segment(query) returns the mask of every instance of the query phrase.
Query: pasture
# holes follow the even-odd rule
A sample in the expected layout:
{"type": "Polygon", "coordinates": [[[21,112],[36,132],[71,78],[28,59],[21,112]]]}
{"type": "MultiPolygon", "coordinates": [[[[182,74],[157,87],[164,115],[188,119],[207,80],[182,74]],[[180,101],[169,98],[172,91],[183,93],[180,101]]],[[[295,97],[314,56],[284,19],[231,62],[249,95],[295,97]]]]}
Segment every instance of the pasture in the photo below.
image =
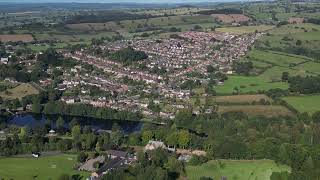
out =
{"type": "Polygon", "coordinates": [[[36,88],[29,84],[22,84],[16,87],[3,92],[0,92],[0,96],[5,99],[20,99],[26,96],[31,95],[38,94],[39,92],[36,88]]]}
{"type": "Polygon", "coordinates": [[[198,180],[202,177],[210,177],[215,179],[219,179],[222,177],[226,177],[231,180],[233,179],[240,180],[257,180],[255,179],[264,180],[270,180],[270,177],[273,171],[274,172],[290,171],[290,167],[283,165],[277,165],[274,161],[268,160],[213,160],[199,166],[189,166],[191,165],[186,166],[186,174],[190,180],[198,180]]]}
{"type": "Polygon", "coordinates": [[[230,76],[229,75],[228,80],[225,81],[223,85],[219,86],[216,87],[216,92],[221,95],[228,94],[234,94],[237,90],[239,94],[244,93],[255,92],[264,91],[277,88],[284,89],[288,89],[288,84],[284,82],[273,82],[267,79],[263,78],[259,76],[230,76]]]}
{"type": "Polygon", "coordinates": [[[138,12],[134,12],[134,13],[141,14],[148,14],[156,16],[162,16],[167,14],[182,15],[186,15],[194,13],[200,11],[205,10],[207,9],[200,8],[202,9],[193,7],[188,8],[184,7],[180,7],[178,8],[160,9],[147,9],[139,10],[138,12]]]}
{"type": "Polygon", "coordinates": [[[131,32],[133,32],[137,29],[154,28],[162,28],[174,26],[177,27],[181,25],[199,24],[210,23],[214,24],[214,18],[209,15],[190,15],[186,16],[179,16],[159,17],[146,19],[130,20],[124,20],[119,22],[93,23],[70,24],[66,25],[66,27],[72,30],[79,31],[116,31],[123,30],[131,32]]]}
{"type": "Polygon", "coordinates": [[[301,75],[299,76],[315,75],[319,74],[320,63],[313,61],[313,59],[304,56],[300,56],[296,55],[273,51],[264,51],[255,49],[250,51],[244,60],[253,62],[254,67],[255,76],[245,76],[233,75],[229,76],[222,86],[217,86],[215,91],[219,94],[225,94],[240,93],[240,94],[252,92],[259,92],[264,91],[275,88],[286,89],[288,88],[288,84],[284,82],[281,82],[282,74],[284,72],[288,72],[290,76],[294,76],[301,75]]]}
{"type": "Polygon", "coordinates": [[[219,106],[218,109],[218,113],[223,114],[221,113],[232,112],[242,112],[248,115],[249,116],[264,116],[271,117],[288,116],[292,116],[293,114],[292,112],[285,107],[284,106],[274,105],[232,105],[230,106],[219,106]]]}
{"type": "Polygon", "coordinates": [[[268,31],[268,34],[260,39],[256,44],[259,47],[272,50],[287,52],[294,54],[301,54],[309,57],[318,59],[318,55],[320,44],[320,25],[318,25],[307,23],[301,24],[291,24],[278,27],[268,31]]]}
{"type": "Polygon", "coordinates": [[[0,41],[3,42],[20,42],[18,41],[27,42],[32,42],[34,40],[32,36],[29,34],[15,34],[13,35],[0,35],[0,41]]]}
{"type": "Polygon", "coordinates": [[[300,64],[299,66],[295,67],[296,69],[305,71],[309,73],[318,74],[320,74],[320,63],[318,62],[308,62],[306,63],[300,64]]]}
{"type": "Polygon", "coordinates": [[[283,53],[272,51],[265,51],[257,50],[253,50],[248,53],[247,57],[252,60],[267,63],[273,65],[285,67],[288,67],[308,61],[312,60],[311,59],[306,57],[294,55],[283,53]]]}
{"type": "Polygon", "coordinates": [[[18,179],[31,180],[39,180],[58,179],[61,174],[65,173],[71,175],[78,175],[81,179],[85,179],[88,173],[72,170],[76,162],[76,155],[60,155],[58,156],[52,156],[36,158],[0,158],[0,179],[13,179],[20,180],[18,179]]]}
{"type": "Polygon", "coordinates": [[[292,96],[281,98],[285,101],[290,105],[296,109],[297,111],[301,113],[306,112],[310,114],[310,115],[316,112],[316,111],[320,111],[320,95],[302,95],[300,96],[292,96]]]}
{"type": "Polygon", "coordinates": [[[213,97],[215,102],[218,104],[250,104],[254,102],[258,102],[262,100],[264,100],[271,103],[273,100],[267,96],[263,94],[257,94],[253,95],[241,95],[223,96],[219,96],[213,97]]]}
{"type": "Polygon", "coordinates": [[[261,25],[257,26],[248,26],[232,27],[227,27],[217,28],[216,31],[220,32],[224,32],[238,34],[252,33],[256,31],[261,32],[269,30],[274,28],[274,26],[268,25],[261,25]]]}

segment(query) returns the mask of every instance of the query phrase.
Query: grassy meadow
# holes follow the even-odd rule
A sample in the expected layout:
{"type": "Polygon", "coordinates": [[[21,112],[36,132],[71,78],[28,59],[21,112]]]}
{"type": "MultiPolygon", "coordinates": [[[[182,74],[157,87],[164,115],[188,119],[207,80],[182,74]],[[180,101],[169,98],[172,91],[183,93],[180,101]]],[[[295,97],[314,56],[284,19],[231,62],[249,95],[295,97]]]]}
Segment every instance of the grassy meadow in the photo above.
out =
{"type": "Polygon", "coordinates": [[[221,95],[226,94],[232,94],[235,90],[233,89],[237,86],[239,93],[244,93],[255,92],[264,91],[277,88],[283,89],[287,89],[289,87],[287,83],[281,82],[272,82],[267,79],[266,79],[261,76],[241,76],[233,75],[235,76],[230,76],[229,75],[228,80],[225,81],[223,85],[219,86],[216,87],[216,92],[221,95]]]}
{"type": "Polygon", "coordinates": [[[285,101],[290,105],[296,109],[297,111],[301,113],[306,112],[310,114],[311,114],[317,111],[320,111],[320,95],[303,95],[299,96],[292,96],[281,98],[285,101]]]}
{"type": "Polygon", "coordinates": [[[232,27],[227,27],[217,28],[216,31],[221,32],[233,33],[237,34],[254,33],[256,31],[262,32],[265,31],[269,30],[274,28],[274,26],[270,25],[260,25],[258,26],[248,26],[232,27]]]}
{"type": "Polygon", "coordinates": [[[274,172],[290,171],[290,167],[283,165],[277,165],[274,161],[268,160],[219,160],[223,166],[219,165],[218,161],[212,160],[200,166],[187,166],[186,171],[187,175],[190,180],[199,180],[202,176],[209,177],[216,179],[220,179],[222,177],[226,177],[231,180],[233,179],[242,180],[270,180],[270,177],[273,171],[274,172]]]}
{"type": "Polygon", "coordinates": [[[223,114],[221,113],[232,112],[242,112],[248,115],[249,116],[264,116],[271,117],[288,116],[292,116],[293,114],[292,112],[285,107],[284,106],[276,105],[229,105],[227,106],[219,106],[218,109],[218,113],[223,114]]]}
{"type": "Polygon", "coordinates": [[[269,31],[267,35],[261,38],[258,42],[259,47],[266,49],[288,52],[296,54],[302,54],[312,58],[319,58],[317,54],[315,54],[319,51],[320,43],[320,25],[318,25],[307,23],[301,24],[291,24],[282,26],[278,28],[275,28],[269,31]],[[300,44],[296,43],[300,40],[300,44]]]}
{"type": "Polygon", "coordinates": [[[254,102],[258,102],[263,99],[268,102],[272,102],[273,100],[267,96],[263,94],[258,94],[254,95],[241,95],[223,96],[217,96],[213,97],[215,102],[218,104],[250,104],[254,102]]]}
{"type": "Polygon", "coordinates": [[[0,96],[5,99],[20,99],[26,96],[31,95],[38,94],[39,92],[36,88],[29,84],[22,84],[16,87],[3,92],[0,92],[0,96]]]}
{"type": "Polygon", "coordinates": [[[13,179],[18,180],[22,179],[27,180],[47,180],[51,179],[53,180],[57,179],[61,174],[66,173],[70,175],[74,175],[79,174],[80,177],[84,177],[81,179],[85,179],[88,174],[89,173],[81,172],[73,170],[73,167],[76,162],[76,155],[60,155],[58,156],[54,156],[35,158],[0,158],[0,179],[13,179]]]}

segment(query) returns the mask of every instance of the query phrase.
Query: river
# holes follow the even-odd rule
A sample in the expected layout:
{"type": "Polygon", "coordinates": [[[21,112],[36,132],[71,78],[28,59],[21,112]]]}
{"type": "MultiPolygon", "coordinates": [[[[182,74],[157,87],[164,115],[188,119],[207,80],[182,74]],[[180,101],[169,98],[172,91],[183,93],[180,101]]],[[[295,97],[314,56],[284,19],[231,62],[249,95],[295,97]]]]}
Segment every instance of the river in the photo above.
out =
{"type": "MultiPolygon", "coordinates": [[[[76,118],[78,123],[83,127],[84,126],[89,126],[94,130],[111,130],[113,125],[117,124],[124,133],[127,134],[134,132],[137,132],[141,130],[143,123],[143,122],[136,121],[114,120],[97,119],[84,117],[67,116],[63,116],[63,118],[65,122],[65,128],[69,128],[69,122],[74,118],[76,118]]],[[[18,115],[15,115],[11,117],[6,122],[10,125],[15,125],[19,127],[25,127],[27,126],[33,128],[39,126],[48,126],[53,129],[55,129],[56,125],[56,123],[55,123],[59,116],[51,115],[28,114],[22,114],[18,115]]]]}

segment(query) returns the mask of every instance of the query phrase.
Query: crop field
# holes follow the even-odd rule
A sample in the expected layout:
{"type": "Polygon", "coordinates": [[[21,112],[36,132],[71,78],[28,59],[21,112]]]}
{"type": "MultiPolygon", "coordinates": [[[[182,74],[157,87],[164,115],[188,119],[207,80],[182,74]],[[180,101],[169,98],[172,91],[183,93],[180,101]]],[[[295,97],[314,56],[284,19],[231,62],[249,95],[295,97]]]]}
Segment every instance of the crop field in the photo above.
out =
{"type": "Polygon", "coordinates": [[[12,89],[10,89],[4,92],[0,92],[0,96],[5,99],[16,99],[16,98],[20,99],[24,97],[29,95],[38,94],[39,92],[36,88],[29,84],[22,84],[12,89]]]}
{"type": "Polygon", "coordinates": [[[32,36],[29,34],[18,34],[20,35],[16,34],[18,35],[0,35],[0,41],[3,42],[20,42],[18,41],[27,42],[32,42],[34,40],[32,36]]]}
{"type": "Polygon", "coordinates": [[[289,87],[287,83],[281,82],[272,82],[259,76],[229,76],[228,80],[226,80],[222,86],[217,86],[215,91],[219,94],[231,94],[235,91],[234,88],[238,88],[239,92],[240,93],[244,93],[255,92],[272,89],[278,88],[282,89],[286,89],[289,87]]]}
{"type": "Polygon", "coordinates": [[[300,95],[302,96],[292,96],[281,98],[284,100],[290,105],[295,108],[295,109],[301,113],[306,112],[310,114],[312,114],[317,111],[320,111],[320,95],[304,95],[306,96],[300,95]]]}
{"type": "Polygon", "coordinates": [[[220,164],[217,160],[213,160],[206,163],[200,166],[187,166],[186,171],[187,175],[190,180],[198,180],[202,177],[210,177],[214,179],[221,179],[221,177],[226,177],[231,180],[233,179],[240,180],[270,180],[270,175],[271,177],[272,172],[277,172],[290,171],[290,167],[283,165],[277,165],[274,161],[268,160],[220,160],[220,164]],[[223,166],[219,165],[223,164],[223,166]]]}
{"type": "Polygon", "coordinates": [[[292,112],[285,107],[284,106],[272,105],[233,105],[229,106],[219,106],[218,109],[218,113],[235,112],[242,112],[248,115],[249,116],[259,116],[261,115],[269,117],[287,116],[291,116],[293,115],[292,112]]]}
{"type": "Polygon", "coordinates": [[[257,94],[255,95],[241,95],[223,96],[218,96],[214,97],[214,101],[219,104],[245,104],[250,103],[250,104],[254,102],[258,102],[263,99],[266,101],[271,102],[272,102],[272,99],[267,96],[263,94],[257,94]]]}
{"type": "Polygon", "coordinates": [[[52,156],[36,158],[0,158],[0,179],[14,179],[18,180],[20,179],[31,180],[36,179],[40,180],[53,179],[58,179],[61,174],[66,173],[70,175],[79,175],[80,179],[85,179],[88,174],[84,172],[81,172],[73,170],[73,167],[76,162],[76,155],[60,155],[58,156],[52,156]]]}
{"type": "Polygon", "coordinates": [[[247,26],[233,27],[229,27],[217,28],[216,31],[223,32],[239,34],[252,33],[256,31],[256,30],[260,32],[269,30],[274,28],[274,26],[268,25],[262,25],[258,26],[247,26]]]}

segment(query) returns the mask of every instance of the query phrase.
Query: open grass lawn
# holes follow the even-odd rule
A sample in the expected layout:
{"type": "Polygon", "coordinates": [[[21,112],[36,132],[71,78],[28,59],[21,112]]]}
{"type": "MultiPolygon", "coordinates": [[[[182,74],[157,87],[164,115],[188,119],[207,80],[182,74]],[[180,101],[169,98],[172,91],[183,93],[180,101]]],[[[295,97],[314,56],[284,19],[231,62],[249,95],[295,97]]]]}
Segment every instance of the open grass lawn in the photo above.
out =
{"type": "Polygon", "coordinates": [[[58,156],[52,156],[36,158],[0,158],[0,178],[8,179],[21,180],[34,180],[32,179],[41,180],[50,180],[48,179],[56,180],[61,174],[66,173],[70,175],[74,175],[78,174],[84,177],[82,180],[86,178],[87,173],[73,170],[73,167],[76,162],[76,155],[60,155],[58,156]]]}
{"type": "Polygon", "coordinates": [[[263,94],[257,94],[255,95],[241,95],[223,96],[218,96],[214,97],[214,101],[219,104],[243,104],[255,102],[259,102],[262,99],[266,100],[264,101],[272,102],[272,99],[267,96],[263,94]]]}
{"type": "Polygon", "coordinates": [[[0,92],[0,96],[5,99],[16,99],[16,98],[20,99],[24,97],[29,95],[38,94],[39,92],[36,88],[29,84],[22,84],[12,89],[6,90],[8,91],[0,92]]]}
{"type": "Polygon", "coordinates": [[[297,69],[301,70],[311,73],[316,74],[320,74],[320,63],[318,62],[306,62],[308,63],[304,63],[294,68],[297,69]]]}
{"type": "Polygon", "coordinates": [[[218,180],[223,176],[228,178],[230,180],[236,179],[237,180],[270,180],[270,177],[273,171],[274,172],[290,171],[290,167],[283,165],[277,165],[274,161],[268,160],[221,160],[221,163],[224,164],[221,168],[218,162],[214,160],[206,163],[200,166],[187,166],[186,171],[187,175],[190,180],[198,180],[204,176],[213,178],[218,180]]]}
{"type": "Polygon", "coordinates": [[[285,107],[284,106],[274,105],[230,105],[226,106],[219,106],[218,109],[218,113],[233,112],[242,112],[248,115],[249,116],[259,116],[261,115],[269,117],[288,116],[292,116],[293,114],[292,112],[285,107]]]}
{"type": "Polygon", "coordinates": [[[272,82],[266,79],[259,76],[229,76],[227,81],[224,82],[224,85],[216,87],[216,92],[219,94],[231,94],[234,92],[234,88],[236,87],[238,88],[240,93],[257,92],[260,90],[267,90],[277,88],[283,89],[287,89],[288,88],[288,84],[283,82],[272,82]]]}
{"type": "Polygon", "coordinates": [[[258,76],[259,77],[267,81],[273,81],[271,82],[277,81],[281,81],[283,71],[284,72],[288,72],[290,75],[291,76],[298,76],[296,75],[303,76],[312,75],[312,73],[309,73],[305,70],[301,68],[300,69],[294,68],[287,68],[278,66],[274,66],[274,67],[268,69],[258,76]]]}
{"type": "Polygon", "coordinates": [[[299,56],[283,53],[271,51],[252,50],[252,51],[249,52],[247,56],[251,59],[262,62],[268,63],[274,65],[285,67],[293,66],[293,65],[301,63],[312,60],[310,59],[305,57],[299,56]]]}
{"type": "Polygon", "coordinates": [[[256,30],[260,32],[263,31],[269,30],[274,28],[274,26],[268,25],[261,25],[257,26],[245,26],[235,27],[231,27],[217,28],[216,31],[223,32],[233,33],[237,34],[252,33],[256,31],[256,30]]]}
{"type": "Polygon", "coordinates": [[[275,89],[273,88],[287,89],[289,84],[281,82],[282,72],[288,72],[292,76],[296,76],[298,75],[303,76],[312,75],[316,75],[320,73],[320,64],[313,61],[314,60],[304,56],[300,56],[279,52],[269,51],[251,50],[245,59],[253,62],[255,68],[264,69],[256,76],[229,76],[229,79],[221,86],[217,86],[216,90],[218,94],[231,94],[234,92],[234,88],[237,87],[240,93],[257,92],[264,90],[275,89]]]}
{"type": "Polygon", "coordinates": [[[292,47],[299,48],[307,49],[309,52],[313,52],[313,54],[307,53],[302,53],[305,55],[314,58],[318,56],[314,52],[319,51],[320,43],[320,25],[317,25],[309,23],[304,23],[302,24],[291,24],[282,26],[278,28],[275,28],[269,31],[269,35],[262,37],[258,42],[259,46],[267,49],[271,49],[279,51],[289,52],[299,54],[297,51],[293,51],[292,47]],[[299,45],[295,44],[298,40],[302,43],[299,45]]]}
{"type": "Polygon", "coordinates": [[[317,111],[320,111],[320,95],[307,95],[303,96],[296,96],[284,97],[283,100],[284,100],[289,104],[292,106],[301,113],[306,112],[307,112],[311,114],[317,111]]]}

